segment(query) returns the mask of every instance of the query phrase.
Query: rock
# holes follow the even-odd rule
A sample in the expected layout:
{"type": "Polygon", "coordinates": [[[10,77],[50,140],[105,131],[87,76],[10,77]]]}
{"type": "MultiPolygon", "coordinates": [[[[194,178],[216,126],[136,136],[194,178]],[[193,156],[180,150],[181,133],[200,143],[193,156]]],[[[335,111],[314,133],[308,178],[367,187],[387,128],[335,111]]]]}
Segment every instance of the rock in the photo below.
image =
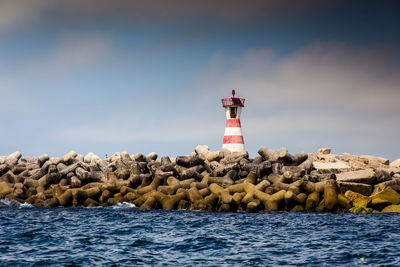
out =
{"type": "Polygon", "coordinates": [[[313,182],[321,182],[326,181],[332,179],[336,180],[336,176],[335,174],[330,172],[325,173],[318,173],[320,172],[313,170],[315,171],[311,171],[309,176],[309,180],[313,182]]]}
{"type": "Polygon", "coordinates": [[[265,160],[270,160],[272,158],[273,150],[270,149],[266,147],[262,146],[261,146],[258,151],[258,154],[265,160]]]}
{"type": "Polygon", "coordinates": [[[195,152],[199,155],[201,155],[206,156],[206,155],[209,151],[209,146],[205,145],[198,145],[197,147],[196,145],[195,152]]]}
{"type": "Polygon", "coordinates": [[[400,212],[400,205],[391,205],[386,207],[381,211],[384,212],[400,212]]]}
{"type": "Polygon", "coordinates": [[[90,198],[87,198],[84,203],[83,206],[88,207],[95,207],[100,205],[101,204],[96,201],[90,198]]]}
{"type": "Polygon", "coordinates": [[[400,190],[400,185],[395,181],[397,180],[389,180],[375,185],[374,187],[373,194],[376,194],[383,191],[385,189],[389,187],[390,187],[395,190],[400,190]]]}
{"type": "Polygon", "coordinates": [[[0,176],[1,176],[9,170],[10,170],[9,166],[6,164],[0,164],[0,176]]]}
{"type": "Polygon", "coordinates": [[[344,172],[336,174],[336,177],[337,181],[344,182],[360,183],[371,184],[374,180],[375,176],[375,172],[371,169],[367,169],[363,170],[353,171],[348,172],[344,172]]]}
{"type": "Polygon", "coordinates": [[[20,151],[16,151],[7,156],[4,163],[8,166],[9,169],[11,169],[17,164],[19,159],[21,158],[22,154],[20,151]]]}
{"type": "Polygon", "coordinates": [[[294,154],[293,157],[293,162],[297,165],[301,164],[302,163],[306,160],[308,159],[308,154],[304,152],[299,152],[301,153],[294,154]]]}
{"type": "Polygon", "coordinates": [[[195,156],[180,156],[176,157],[176,164],[187,168],[193,167],[199,165],[203,163],[203,162],[197,155],[195,156]]]}
{"type": "Polygon", "coordinates": [[[325,171],[336,172],[334,173],[346,171],[350,170],[350,167],[346,162],[338,160],[339,161],[333,162],[323,162],[315,161],[312,163],[314,168],[318,170],[323,172],[325,171]]]}
{"type": "Polygon", "coordinates": [[[351,208],[351,202],[346,196],[342,194],[338,194],[338,203],[339,205],[347,210],[351,208]]]}
{"type": "Polygon", "coordinates": [[[321,148],[317,150],[316,154],[321,154],[326,155],[331,153],[331,148],[321,148]]]}
{"type": "Polygon", "coordinates": [[[16,151],[12,153],[7,156],[6,161],[9,159],[14,158],[16,158],[18,160],[22,157],[22,153],[20,151],[16,151]]]}
{"type": "Polygon", "coordinates": [[[398,159],[397,159],[392,162],[391,162],[389,166],[392,167],[396,167],[396,168],[400,167],[400,158],[398,159]]]}
{"type": "Polygon", "coordinates": [[[348,162],[351,168],[354,169],[364,169],[368,168],[368,166],[364,161],[356,160],[349,160],[348,162]]]}
{"type": "Polygon", "coordinates": [[[372,195],[371,198],[372,200],[377,198],[380,199],[389,201],[392,204],[396,205],[400,203],[400,194],[391,188],[387,188],[382,191],[382,192],[372,195]]]}
{"type": "Polygon", "coordinates": [[[151,161],[156,160],[158,158],[158,154],[156,152],[152,152],[147,155],[146,156],[146,160],[151,161]]]}
{"type": "MultiPolygon", "coordinates": [[[[271,159],[272,162],[274,162],[280,161],[291,158],[290,157],[290,156],[287,149],[285,148],[281,148],[274,150],[271,159]]],[[[293,160],[289,160],[290,162],[293,160]]]]}
{"type": "Polygon", "coordinates": [[[320,198],[319,199],[319,194],[318,192],[314,192],[310,194],[309,194],[306,200],[305,210],[308,211],[314,211],[318,205],[320,198]]]}
{"type": "Polygon", "coordinates": [[[52,176],[49,175],[51,174],[47,174],[43,176],[39,179],[38,178],[38,183],[40,187],[42,187],[46,189],[53,181],[52,176]]]}
{"type": "Polygon", "coordinates": [[[66,154],[63,158],[63,160],[65,163],[69,163],[70,161],[76,157],[77,157],[77,153],[74,151],[70,151],[70,152],[66,154]]]}
{"type": "Polygon", "coordinates": [[[380,167],[380,168],[375,169],[375,175],[377,184],[378,183],[380,183],[391,180],[391,176],[392,172],[391,168],[384,168],[380,167]]]}
{"type": "Polygon", "coordinates": [[[332,209],[338,204],[338,190],[337,185],[335,180],[330,180],[325,183],[324,194],[325,205],[327,209],[331,210],[332,209]]]}
{"type": "Polygon", "coordinates": [[[344,193],[349,190],[355,192],[359,193],[363,195],[368,196],[372,193],[372,186],[368,184],[357,183],[347,182],[337,181],[337,183],[339,187],[341,193],[344,193]]]}
{"type": "Polygon", "coordinates": [[[373,213],[374,210],[371,208],[369,208],[365,206],[359,206],[355,207],[352,207],[349,211],[349,212],[356,213],[373,213]]]}
{"type": "Polygon", "coordinates": [[[0,182],[0,199],[3,198],[8,194],[12,192],[12,188],[8,183],[4,182],[0,182]]]}
{"type": "Polygon", "coordinates": [[[281,148],[274,150],[272,150],[266,147],[263,146],[262,145],[258,151],[258,153],[265,159],[263,160],[268,160],[272,162],[281,162],[292,163],[293,161],[293,156],[289,154],[287,149],[285,148],[281,148]]]}
{"type": "Polygon", "coordinates": [[[142,162],[146,161],[146,160],[145,156],[141,153],[137,153],[131,158],[135,161],[142,162]]]}
{"type": "Polygon", "coordinates": [[[60,205],[65,207],[66,206],[70,206],[72,203],[72,191],[70,190],[66,190],[64,193],[57,198],[60,205]]]}
{"type": "Polygon", "coordinates": [[[91,161],[93,157],[94,156],[96,155],[92,152],[90,152],[88,153],[84,156],[84,162],[89,164],[91,161]]]}
{"type": "Polygon", "coordinates": [[[29,178],[26,178],[24,181],[23,185],[24,183],[24,187],[25,186],[29,188],[31,187],[35,188],[39,186],[39,182],[40,181],[29,178]]]}
{"type": "Polygon", "coordinates": [[[45,162],[49,160],[49,158],[48,154],[43,154],[41,155],[37,158],[39,162],[40,166],[42,166],[45,162]]]}
{"type": "Polygon", "coordinates": [[[317,159],[324,162],[336,162],[338,160],[338,156],[334,154],[316,154],[317,159]]]}
{"type": "Polygon", "coordinates": [[[391,167],[387,169],[387,170],[391,176],[394,176],[396,174],[400,174],[400,167],[391,167]]]}
{"type": "Polygon", "coordinates": [[[313,158],[309,156],[308,157],[305,161],[298,165],[299,170],[300,169],[302,169],[307,173],[309,173],[311,170],[313,166],[313,158]]]}
{"type": "Polygon", "coordinates": [[[389,160],[385,158],[381,157],[372,156],[368,155],[362,155],[361,154],[360,159],[366,160],[368,165],[373,168],[377,168],[382,166],[383,165],[389,165],[389,160]]]}
{"type": "Polygon", "coordinates": [[[86,193],[88,198],[95,199],[97,199],[101,194],[102,193],[99,186],[96,186],[86,189],[86,193]]]}
{"type": "MultiPolygon", "coordinates": [[[[61,176],[63,176],[69,173],[70,172],[72,172],[77,168],[82,166],[82,163],[80,162],[76,162],[78,163],[75,163],[71,165],[60,170],[59,169],[59,174],[60,172],[61,176]]],[[[58,166],[61,164],[57,165],[57,169],[58,167],[58,166]]]]}
{"type": "Polygon", "coordinates": [[[211,151],[206,154],[206,160],[209,162],[215,161],[221,159],[223,156],[222,151],[211,151]]]}
{"type": "Polygon", "coordinates": [[[74,171],[76,175],[80,180],[84,180],[88,179],[89,175],[89,174],[86,170],[81,167],[77,167],[74,171]]]}
{"type": "Polygon", "coordinates": [[[369,207],[375,210],[381,210],[387,206],[391,205],[393,204],[389,201],[384,199],[376,198],[374,198],[369,202],[368,207],[369,207]]]}
{"type": "Polygon", "coordinates": [[[79,180],[76,176],[72,176],[74,177],[71,177],[71,181],[70,182],[71,188],[77,188],[81,187],[82,183],[81,180],[79,180]]]}
{"type": "MultiPolygon", "coordinates": [[[[348,162],[351,160],[356,161],[363,161],[363,160],[360,159],[357,155],[353,155],[345,152],[341,155],[338,157],[342,160],[348,162]]],[[[366,162],[364,160],[364,164],[365,163],[368,163],[366,162]]]]}

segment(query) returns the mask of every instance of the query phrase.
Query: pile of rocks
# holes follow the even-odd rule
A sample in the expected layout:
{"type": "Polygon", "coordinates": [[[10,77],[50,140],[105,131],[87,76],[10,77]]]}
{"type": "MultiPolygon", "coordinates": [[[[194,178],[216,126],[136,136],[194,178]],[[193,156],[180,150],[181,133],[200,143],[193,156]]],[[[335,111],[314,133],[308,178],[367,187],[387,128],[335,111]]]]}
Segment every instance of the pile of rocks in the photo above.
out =
{"type": "Polygon", "coordinates": [[[38,157],[23,157],[18,151],[6,156],[0,156],[0,197],[29,203],[39,207],[74,206],[108,206],[123,202],[133,203],[141,209],[184,209],[214,211],[245,211],[249,212],[270,211],[365,212],[400,211],[400,159],[389,164],[389,160],[383,158],[370,156],[357,156],[348,154],[334,155],[328,148],[320,149],[314,154],[300,153],[292,155],[284,148],[273,150],[262,146],[254,159],[249,158],[248,153],[231,153],[227,151],[209,151],[208,146],[197,146],[191,155],[172,158],[164,155],[159,161],[156,153],[130,155],[126,152],[116,153],[108,158],[102,159],[92,153],[82,156],[73,151],[62,157],[52,158],[45,154],[38,157]]]}

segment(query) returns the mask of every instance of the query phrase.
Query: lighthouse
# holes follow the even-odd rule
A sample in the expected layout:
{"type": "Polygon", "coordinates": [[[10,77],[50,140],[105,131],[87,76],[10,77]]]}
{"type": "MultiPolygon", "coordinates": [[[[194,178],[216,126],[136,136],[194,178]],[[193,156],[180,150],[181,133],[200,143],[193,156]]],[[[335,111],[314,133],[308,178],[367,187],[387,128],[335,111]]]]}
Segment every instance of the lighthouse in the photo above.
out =
{"type": "Polygon", "coordinates": [[[244,107],[245,99],[241,98],[235,98],[235,90],[232,90],[232,97],[226,98],[221,99],[222,105],[225,109],[226,117],[226,123],[225,132],[224,136],[222,149],[226,149],[233,153],[243,152],[245,151],[243,138],[241,129],[240,116],[242,108],[244,107]]]}

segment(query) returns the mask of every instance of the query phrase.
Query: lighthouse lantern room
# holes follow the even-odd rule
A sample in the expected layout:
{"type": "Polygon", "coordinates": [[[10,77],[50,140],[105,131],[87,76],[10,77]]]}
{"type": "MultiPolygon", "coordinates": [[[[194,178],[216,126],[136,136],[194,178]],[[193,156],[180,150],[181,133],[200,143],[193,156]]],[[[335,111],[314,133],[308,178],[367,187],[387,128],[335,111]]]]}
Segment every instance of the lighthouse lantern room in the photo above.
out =
{"type": "Polygon", "coordinates": [[[221,99],[223,107],[225,108],[226,118],[226,124],[225,131],[222,148],[230,151],[234,153],[245,151],[243,138],[241,129],[240,116],[242,108],[244,107],[245,99],[241,98],[235,98],[235,90],[232,90],[232,97],[226,98],[221,99]]]}

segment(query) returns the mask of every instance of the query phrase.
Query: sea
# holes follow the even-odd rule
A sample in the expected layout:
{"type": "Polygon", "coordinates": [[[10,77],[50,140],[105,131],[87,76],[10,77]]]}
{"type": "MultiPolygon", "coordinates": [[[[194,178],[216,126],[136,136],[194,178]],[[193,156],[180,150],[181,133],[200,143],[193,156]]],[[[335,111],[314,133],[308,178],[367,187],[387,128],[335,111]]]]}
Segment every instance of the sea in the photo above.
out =
{"type": "Polygon", "coordinates": [[[400,266],[400,214],[368,214],[292,213],[284,212],[262,213],[215,213],[196,211],[167,211],[163,210],[141,211],[132,204],[122,203],[112,207],[80,208],[35,208],[28,204],[22,204],[6,200],[0,200],[0,266],[135,266],[139,265],[162,266],[330,266],[400,266]]]}

